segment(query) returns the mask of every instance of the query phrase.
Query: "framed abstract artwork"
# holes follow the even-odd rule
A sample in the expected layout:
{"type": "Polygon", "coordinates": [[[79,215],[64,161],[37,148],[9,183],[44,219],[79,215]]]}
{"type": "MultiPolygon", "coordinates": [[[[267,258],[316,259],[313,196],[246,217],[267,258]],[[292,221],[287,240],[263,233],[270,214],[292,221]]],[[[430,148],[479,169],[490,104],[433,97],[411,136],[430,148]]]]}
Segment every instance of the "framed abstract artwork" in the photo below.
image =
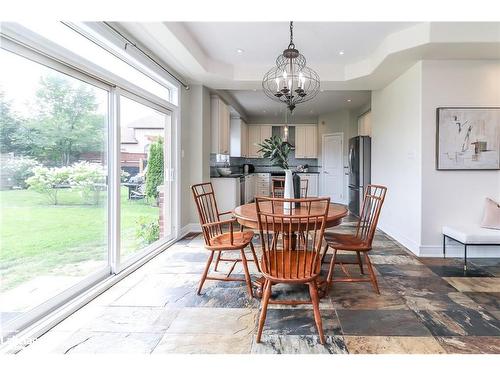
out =
{"type": "Polygon", "coordinates": [[[436,109],[437,124],[436,147],[436,170],[500,170],[500,107],[441,107],[436,109]]]}

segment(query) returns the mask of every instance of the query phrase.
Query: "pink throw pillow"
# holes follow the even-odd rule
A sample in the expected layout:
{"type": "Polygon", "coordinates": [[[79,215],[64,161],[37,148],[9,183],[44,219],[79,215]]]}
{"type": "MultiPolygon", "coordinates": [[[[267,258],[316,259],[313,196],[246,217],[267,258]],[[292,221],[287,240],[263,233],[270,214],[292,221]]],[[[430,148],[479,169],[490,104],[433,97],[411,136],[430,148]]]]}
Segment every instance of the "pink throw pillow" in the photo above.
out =
{"type": "Polygon", "coordinates": [[[486,198],[484,213],[482,222],[480,226],[484,228],[495,229],[500,230],[500,204],[489,198],[486,198]]]}

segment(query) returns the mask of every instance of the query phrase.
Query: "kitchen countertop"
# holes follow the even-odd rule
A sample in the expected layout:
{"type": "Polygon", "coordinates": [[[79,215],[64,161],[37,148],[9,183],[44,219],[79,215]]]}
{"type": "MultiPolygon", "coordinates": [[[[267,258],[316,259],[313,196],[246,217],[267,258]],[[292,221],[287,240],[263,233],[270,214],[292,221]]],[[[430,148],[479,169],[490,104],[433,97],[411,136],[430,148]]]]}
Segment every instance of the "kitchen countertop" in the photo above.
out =
{"type": "MultiPolygon", "coordinates": [[[[239,177],[245,176],[245,174],[239,173],[241,174],[233,174],[226,176],[210,176],[210,178],[241,178],[239,177]]],[[[262,173],[274,174],[280,176],[278,175],[283,175],[284,177],[284,172],[270,172],[266,171],[268,172],[254,172],[247,174],[248,175],[262,173]]],[[[318,174],[321,172],[297,172],[295,173],[302,174],[318,174]]]]}

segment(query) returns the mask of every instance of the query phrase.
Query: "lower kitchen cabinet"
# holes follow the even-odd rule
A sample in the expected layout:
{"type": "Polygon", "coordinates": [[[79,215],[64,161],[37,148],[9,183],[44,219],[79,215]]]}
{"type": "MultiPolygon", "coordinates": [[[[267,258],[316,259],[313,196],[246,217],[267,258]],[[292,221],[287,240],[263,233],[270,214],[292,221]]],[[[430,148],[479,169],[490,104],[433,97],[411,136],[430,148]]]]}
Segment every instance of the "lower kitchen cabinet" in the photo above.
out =
{"type": "Polygon", "coordinates": [[[319,178],[319,174],[313,173],[299,173],[299,176],[301,180],[308,180],[308,197],[317,197],[319,193],[318,188],[319,183],[318,182],[319,178]]]}
{"type": "Polygon", "coordinates": [[[231,211],[235,208],[240,205],[240,177],[235,178],[219,177],[221,178],[214,177],[216,178],[211,178],[211,180],[217,200],[217,204],[219,212],[224,212],[231,211]]]}

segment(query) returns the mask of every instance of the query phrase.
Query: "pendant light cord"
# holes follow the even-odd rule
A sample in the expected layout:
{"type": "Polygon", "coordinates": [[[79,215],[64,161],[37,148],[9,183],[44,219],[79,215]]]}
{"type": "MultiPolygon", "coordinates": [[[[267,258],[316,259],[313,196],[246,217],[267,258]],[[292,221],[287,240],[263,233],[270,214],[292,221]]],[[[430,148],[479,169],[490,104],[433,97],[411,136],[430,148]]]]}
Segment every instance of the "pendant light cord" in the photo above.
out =
{"type": "Polygon", "coordinates": [[[289,48],[295,48],[295,46],[293,42],[293,21],[290,21],[290,43],[288,47],[289,48]]]}

